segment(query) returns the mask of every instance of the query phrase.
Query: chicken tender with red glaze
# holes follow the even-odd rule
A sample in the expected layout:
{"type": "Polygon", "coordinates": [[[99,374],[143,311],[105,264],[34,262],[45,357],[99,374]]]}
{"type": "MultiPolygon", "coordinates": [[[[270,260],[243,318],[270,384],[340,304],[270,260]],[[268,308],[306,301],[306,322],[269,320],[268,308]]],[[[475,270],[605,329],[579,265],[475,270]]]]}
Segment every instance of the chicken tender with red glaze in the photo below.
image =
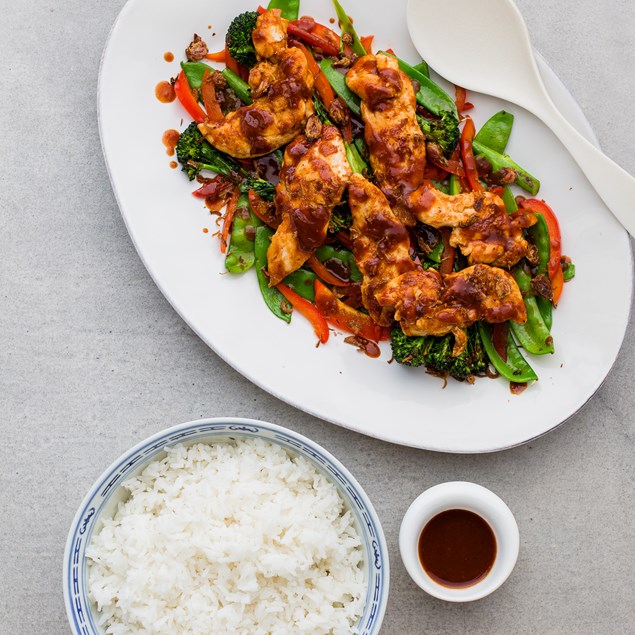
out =
{"type": "Polygon", "coordinates": [[[286,33],[288,21],[281,18],[279,10],[275,9],[266,12],[258,17],[252,38],[260,62],[250,71],[249,82],[252,92],[253,104],[239,108],[218,121],[209,121],[199,124],[199,130],[214,147],[236,158],[250,158],[265,155],[293,140],[302,130],[313,110],[312,96],[313,78],[304,55],[299,49],[287,47],[287,37],[286,33]]]}
{"type": "Polygon", "coordinates": [[[400,70],[396,59],[386,54],[364,56],[358,59],[345,76],[349,88],[362,99],[361,112],[365,127],[365,140],[369,150],[371,165],[380,188],[386,196],[394,212],[402,223],[413,226],[415,220],[410,210],[408,196],[423,184],[425,164],[425,139],[416,119],[416,99],[411,80],[400,70]]]}
{"type": "Polygon", "coordinates": [[[502,198],[491,192],[471,192],[454,195],[447,195],[431,187],[424,186],[410,196],[412,209],[418,220],[435,228],[448,227],[453,228],[450,237],[450,245],[459,248],[470,264],[481,263],[507,268],[515,264],[527,254],[529,246],[523,235],[522,229],[533,225],[537,220],[531,213],[514,218],[507,214],[502,198]]]}
{"type": "Polygon", "coordinates": [[[454,355],[461,354],[467,341],[465,329],[481,319],[492,324],[510,320],[521,323],[527,321],[526,311],[522,295],[513,277],[502,269],[481,264],[477,264],[457,272],[443,276],[434,270],[420,270],[405,274],[388,282],[376,297],[378,304],[393,307],[404,334],[417,336],[428,335],[440,336],[451,332],[455,335],[454,355]]]}
{"type": "Polygon", "coordinates": [[[355,174],[351,177],[348,193],[353,222],[351,229],[354,256],[358,267],[363,275],[362,290],[362,302],[375,322],[382,326],[391,326],[395,310],[389,306],[380,306],[374,296],[388,282],[406,272],[413,271],[416,267],[410,256],[410,236],[407,229],[392,211],[384,194],[375,186],[359,174],[355,174]]]}
{"type": "Polygon", "coordinates": [[[282,219],[273,238],[267,253],[270,286],[275,286],[291,273],[301,267],[318,246],[322,245],[326,236],[332,210],[339,203],[352,172],[346,156],[343,140],[339,131],[333,126],[324,126],[319,137],[313,141],[304,134],[287,146],[274,200],[278,216],[282,219]]]}

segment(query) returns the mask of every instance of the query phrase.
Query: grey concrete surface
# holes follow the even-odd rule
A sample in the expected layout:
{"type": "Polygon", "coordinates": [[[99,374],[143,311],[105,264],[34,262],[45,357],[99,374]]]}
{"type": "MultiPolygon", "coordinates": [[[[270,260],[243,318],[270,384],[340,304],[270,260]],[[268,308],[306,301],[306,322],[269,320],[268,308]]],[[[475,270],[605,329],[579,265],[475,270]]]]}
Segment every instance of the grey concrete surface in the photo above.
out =
{"type": "MultiPolygon", "coordinates": [[[[168,425],[200,417],[227,414],[271,420],[306,434],[336,453],[356,475],[373,500],[385,528],[392,561],[391,593],[383,630],[386,635],[431,633],[635,633],[634,570],[635,566],[634,411],[635,333],[631,323],[618,361],[599,392],[583,410],[552,434],[514,450],[483,456],[448,456],[400,447],[367,438],[303,414],[256,388],[211,352],[177,316],[150,279],[131,244],[109,184],[98,140],[95,97],[99,60],[108,32],[124,1],[34,0],[29,3],[0,0],[1,124],[0,217],[0,351],[0,634],[68,634],[61,584],[62,555],[68,527],[82,497],[103,468],[135,442],[168,425]],[[474,481],[494,489],[509,505],[518,519],[522,541],[519,562],[510,580],[494,596],[470,605],[451,605],[425,596],[410,580],[401,563],[396,542],[400,520],[411,500],[426,487],[455,478],[474,481]]],[[[581,104],[607,153],[634,174],[635,4],[629,0],[518,0],[537,47],[581,104]]],[[[440,8],[440,26],[452,26],[440,8]]]]}

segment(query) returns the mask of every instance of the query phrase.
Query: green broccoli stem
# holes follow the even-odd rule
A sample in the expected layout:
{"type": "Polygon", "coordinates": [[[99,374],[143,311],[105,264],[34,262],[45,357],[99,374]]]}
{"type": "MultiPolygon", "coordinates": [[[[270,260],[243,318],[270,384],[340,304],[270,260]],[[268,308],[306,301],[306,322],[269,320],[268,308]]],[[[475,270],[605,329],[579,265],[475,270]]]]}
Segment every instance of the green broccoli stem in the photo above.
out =
{"type": "Polygon", "coordinates": [[[248,83],[243,80],[242,78],[229,68],[225,68],[221,72],[227,83],[234,91],[239,98],[247,105],[251,105],[253,102],[251,95],[251,89],[248,83]]]}
{"type": "Polygon", "coordinates": [[[489,161],[494,172],[502,168],[510,168],[516,171],[517,177],[515,183],[520,187],[533,195],[537,194],[540,188],[540,181],[512,160],[508,155],[499,153],[484,145],[474,140],[473,145],[474,154],[483,156],[489,161]]]}
{"type": "Polygon", "coordinates": [[[458,122],[459,117],[454,100],[440,87],[425,75],[415,68],[399,58],[384,51],[380,51],[380,54],[394,57],[397,61],[400,68],[406,75],[415,80],[420,84],[420,88],[416,94],[416,101],[434,115],[440,116],[442,112],[448,112],[452,114],[458,122]]]}
{"type": "Polygon", "coordinates": [[[299,16],[299,12],[300,0],[271,0],[267,7],[268,10],[275,9],[280,9],[282,18],[289,20],[297,20],[299,16]]]}
{"type": "Polygon", "coordinates": [[[344,9],[341,5],[338,0],[333,0],[333,4],[337,15],[340,27],[343,33],[347,33],[351,35],[353,40],[352,49],[354,54],[359,57],[363,56],[367,54],[355,29],[351,20],[344,9]]]}

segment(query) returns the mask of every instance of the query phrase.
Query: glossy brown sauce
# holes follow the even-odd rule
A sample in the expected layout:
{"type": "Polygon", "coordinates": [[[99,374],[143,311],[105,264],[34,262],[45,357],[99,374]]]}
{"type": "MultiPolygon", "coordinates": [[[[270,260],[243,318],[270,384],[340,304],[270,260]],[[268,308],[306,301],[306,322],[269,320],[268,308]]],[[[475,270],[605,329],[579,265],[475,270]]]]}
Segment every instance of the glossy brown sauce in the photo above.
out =
{"type": "Polygon", "coordinates": [[[523,393],[528,386],[528,384],[524,383],[510,382],[510,392],[515,395],[518,395],[523,393]]]}
{"type": "Polygon", "coordinates": [[[356,335],[354,335],[345,337],[344,342],[351,345],[356,346],[359,351],[372,358],[377,358],[380,356],[381,352],[378,344],[372,341],[356,335]]]}
{"type": "Polygon", "coordinates": [[[424,527],[418,540],[418,550],[420,562],[426,573],[437,583],[450,588],[464,588],[476,584],[488,574],[494,563],[497,553],[496,539],[490,526],[482,517],[470,511],[461,509],[452,509],[437,514],[424,527]]]}
{"type": "Polygon", "coordinates": [[[172,52],[168,51],[166,52],[165,52],[163,57],[166,62],[170,62],[174,61],[174,55],[172,52]]]}
{"type": "Polygon", "coordinates": [[[273,155],[265,155],[265,156],[254,159],[254,167],[259,177],[275,185],[279,182],[279,177],[280,167],[277,158],[273,155]]]}
{"type": "Polygon", "coordinates": [[[203,228],[202,231],[203,233],[207,233],[209,232],[208,228],[203,228]]]}
{"type": "Polygon", "coordinates": [[[161,81],[156,85],[155,90],[155,95],[158,100],[162,103],[170,103],[175,100],[176,96],[173,86],[169,81],[161,81]]]}
{"type": "Polygon", "coordinates": [[[178,167],[178,163],[175,161],[170,161],[169,166],[170,168],[175,169],[178,167]]]}
{"type": "Polygon", "coordinates": [[[162,136],[162,141],[166,149],[166,153],[169,156],[173,156],[175,153],[175,148],[178,141],[180,135],[178,131],[173,129],[169,129],[164,132],[162,136]]]}

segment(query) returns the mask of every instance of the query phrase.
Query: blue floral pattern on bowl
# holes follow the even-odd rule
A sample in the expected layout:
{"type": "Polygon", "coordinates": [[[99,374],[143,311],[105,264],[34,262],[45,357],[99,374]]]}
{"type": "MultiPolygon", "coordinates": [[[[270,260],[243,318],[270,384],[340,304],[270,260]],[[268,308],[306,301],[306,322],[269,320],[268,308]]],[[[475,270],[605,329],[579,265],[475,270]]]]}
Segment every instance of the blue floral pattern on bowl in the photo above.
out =
{"type": "Polygon", "coordinates": [[[166,447],[178,443],[210,442],[239,438],[263,438],[307,459],[335,483],[346,505],[354,514],[363,544],[365,556],[365,574],[368,584],[364,612],[354,632],[359,635],[370,635],[378,633],[384,616],[389,587],[389,565],[387,548],[380,522],[370,501],[358,483],[343,465],[329,453],[311,440],[281,426],[248,419],[225,418],[200,420],[179,425],[159,433],[142,442],[126,453],[106,470],[94,485],[82,503],[71,526],[65,550],[63,578],[66,610],[74,635],[103,635],[104,630],[96,624],[95,611],[88,599],[86,549],[102,512],[114,513],[121,483],[160,456],[166,447]]]}

